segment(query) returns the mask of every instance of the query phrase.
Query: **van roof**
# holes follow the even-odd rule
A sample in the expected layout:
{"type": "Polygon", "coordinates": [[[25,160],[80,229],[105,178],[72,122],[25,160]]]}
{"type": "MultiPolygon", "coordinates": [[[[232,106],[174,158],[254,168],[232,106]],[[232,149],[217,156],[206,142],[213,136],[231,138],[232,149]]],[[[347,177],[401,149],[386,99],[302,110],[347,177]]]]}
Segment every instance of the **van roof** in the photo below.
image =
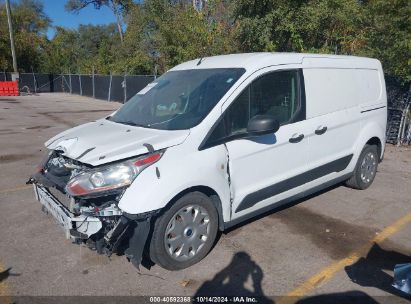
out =
{"type": "Polygon", "coordinates": [[[337,55],[300,53],[278,53],[262,52],[260,53],[247,53],[223,55],[202,58],[200,63],[200,58],[183,63],[171,69],[171,71],[178,70],[199,69],[222,68],[244,68],[248,71],[257,70],[269,66],[287,64],[301,64],[313,67],[317,65],[320,67],[347,67],[347,63],[349,68],[367,68],[378,69],[380,66],[380,62],[375,59],[363,57],[337,55]]]}

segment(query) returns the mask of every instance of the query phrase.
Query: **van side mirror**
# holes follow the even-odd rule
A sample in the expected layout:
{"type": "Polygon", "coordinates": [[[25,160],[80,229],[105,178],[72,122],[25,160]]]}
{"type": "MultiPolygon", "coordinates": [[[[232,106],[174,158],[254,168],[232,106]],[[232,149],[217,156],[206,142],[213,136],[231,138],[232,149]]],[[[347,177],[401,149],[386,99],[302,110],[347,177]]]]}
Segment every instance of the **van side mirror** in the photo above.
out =
{"type": "Polygon", "coordinates": [[[263,135],[277,132],[280,126],[278,121],[274,116],[268,115],[256,115],[249,120],[247,128],[247,132],[251,135],[263,135]]]}

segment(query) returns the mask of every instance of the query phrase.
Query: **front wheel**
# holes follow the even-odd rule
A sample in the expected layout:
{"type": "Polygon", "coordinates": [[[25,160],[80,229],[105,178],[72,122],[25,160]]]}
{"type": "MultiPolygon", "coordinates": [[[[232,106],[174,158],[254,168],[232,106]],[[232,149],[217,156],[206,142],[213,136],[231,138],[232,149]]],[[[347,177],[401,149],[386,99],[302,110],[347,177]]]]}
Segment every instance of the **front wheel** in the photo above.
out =
{"type": "Polygon", "coordinates": [[[201,192],[193,192],[185,195],[180,198],[156,220],[154,227],[150,245],[150,258],[164,268],[170,270],[177,270],[186,268],[202,260],[208,253],[212,247],[216,237],[218,228],[218,213],[211,199],[201,192]]]}
{"type": "Polygon", "coordinates": [[[379,158],[377,148],[375,145],[366,145],[362,151],[359,158],[355,168],[353,176],[348,180],[346,181],[346,185],[351,188],[363,190],[368,188],[372,183],[375,177],[377,171],[378,163],[379,158]]]}

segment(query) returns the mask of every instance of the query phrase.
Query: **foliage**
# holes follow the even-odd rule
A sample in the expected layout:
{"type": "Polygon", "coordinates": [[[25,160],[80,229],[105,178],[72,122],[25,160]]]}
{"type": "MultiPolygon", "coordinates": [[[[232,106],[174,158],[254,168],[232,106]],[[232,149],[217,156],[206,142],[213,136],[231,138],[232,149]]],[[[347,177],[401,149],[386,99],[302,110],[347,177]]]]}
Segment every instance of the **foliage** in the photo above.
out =
{"type": "MultiPolygon", "coordinates": [[[[21,0],[18,4],[12,6],[12,22],[14,31],[14,35],[16,54],[18,65],[20,70],[29,71],[33,70],[38,71],[42,62],[42,52],[47,43],[46,36],[46,32],[50,24],[50,20],[45,14],[43,10],[43,6],[41,2],[37,0],[21,0]]],[[[7,18],[5,4],[0,4],[0,68],[4,70],[12,70],[12,62],[7,18]]]]}
{"type": "Polygon", "coordinates": [[[353,54],[362,42],[361,29],[357,26],[361,19],[361,6],[358,0],[341,1],[337,0],[315,0],[307,1],[265,0],[261,1],[247,0],[239,0],[235,12],[239,26],[239,38],[242,43],[241,48],[245,51],[281,51],[336,53],[353,54]]]}
{"type": "Polygon", "coordinates": [[[65,6],[66,10],[71,11],[78,12],[82,9],[89,5],[93,5],[95,9],[99,9],[103,6],[107,6],[110,7],[114,4],[113,3],[118,5],[120,10],[127,10],[132,5],[132,1],[130,0],[68,0],[65,6]]]}
{"type": "Polygon", "coordinates": [[[52,40],[47,45],[45,51],[42,70],[57,73],[68,73],[69,71],[73,73],[82,73],[91,74],[94,67],[96,73],[107,74],[116,67],[117,49],[120,43],[115,24],[110,24],[106,25],[80,25],[78,30],[71,30],[60,27],[56,27],[56,33],[52,40]]]}
{"type": "Polygon", "coordinates": [[[136,6],[131,10],[126,35],[126,45],[132,44],[136,52],[135,56],[141,56],[141,51],[151,57],[145,59],[151,61],[152,65],[157,64],[161,73],[175,65],[188,60],[205,56],[234,52],[237,50],[234,40],[234,27],[230,26],[227,11],[229,6],[224,1],[212,0],[208,2],[208,6],[202,11],[198,12],[185,1],[177,1],[169,2],[162,0],[146,0],[143,5],[136,6]]]}
{"type": "Polygon", "coordinates": [[[328,53],[369,56],[377,58],[382,62],[386,73],[402,78],[405,81],[410,79],[411,18],[411,2],[406,0],[371,0],[367,1],[351,0],[342,1],[336,0],[297,0],[293,1],[281,0],[237,0],[235,11],[236,21],[239,27],[238,36],[241,51],[270,51],[328,53]]]}
{"type": "MultiPolygon", "coordinates": [[[[110,7],[126,26],[111,24],[102,26],[82,25],[76,30],[57,27],[55,36],[49,41],[45,35],[51,20],[44,14],[42,4],[37,0],[21,0],[12,6],[19,69],[30,72],[32,66],[35,71],[56,72],[75,72],[90,73],[93,68],[99,73],[153,73],[156,65],[160,74],[175,65],[187,60],[213,55],[240,52],[271,51],[294,52],[333,53],[375,57],[382,61],[386,73],[399,78],[404,82],[411,80],[410,72],[411,36],[410,28],[411,2],[406,0],[235,0],[208,0],[202,10],[196,11],[189,0],[66,0],[66,10],[77,12],[89,4],[98,9],[104,5],[110,7]],[[116,33],[125,29],[124,39],[116,33]]],[[[0,68],[11,70],[11,59],[5,10],[0,8],[0,68]]]]}
{"type": "Polygon", "coordinates": [[[43,55],[43,61],[42,70],[47,72],[54,73],[63,73],[69,71],[76,71],[76,64],[75,64],[79,57],[80,48],[77,44],[78,39],[78,35],[77,31],[63,28],[61,27],[56,27],[55,37],[50,41],[45,48],[43,55]]]}
{"type": "Polygon", "coordinates": [[[382,61],[387,74],[397,76],[404,81],[411,81],[411,2],[406,0],[374,0],[368,2],[366,6],[366,13],[364,25],[366,42],[361,50],[361,54],[372,57],[377,58],[382,61]]]}
{"type": "Polygon", "coordinates": [[[122,31],[123,24],[123,20],[122,15],[127,12],[132,4],[132,0],[68,0],[65,6],[66,10],[76,13],[79,13],[80,10],[90,5],[93,5],[95,9],[100,9],[102,6],[106,6],[111,9],[116,17],[117,23],[117,27],[119,35],[121,42],[123,42],[123,29],[122,31]]]}

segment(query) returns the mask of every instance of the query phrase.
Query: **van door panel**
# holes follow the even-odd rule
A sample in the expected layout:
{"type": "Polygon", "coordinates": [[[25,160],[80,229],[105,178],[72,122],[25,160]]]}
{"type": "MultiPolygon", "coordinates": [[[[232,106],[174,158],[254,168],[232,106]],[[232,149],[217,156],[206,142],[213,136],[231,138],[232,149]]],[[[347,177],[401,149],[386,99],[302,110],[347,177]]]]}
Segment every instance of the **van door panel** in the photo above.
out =
{"type": "Polygon", "coordinates": [[[226,143],[229,154],[230,175],[231,179],[233,195],[232,212],[232,219],[239,217],[274,203],[288,197],[304,191],[305,187],[304,182],[300,175],[304,173],[307,169],[308,157],[308,141],[304,139],[297,143],[290,143],[289,139],[296,133],[304,134],[305,126],[304,121],[293,124],[282,126],[275,135],[266,135],[249,139],[236,140],[226,143]]]}
{"type": "Polygon", "coordinates": [[[225,144],[229,154],[229,165],[232,195],[232,220],[304,191],[305,185],[301,175],[307,170],[308,156],[308,140],[304,137],[308,128],[305,119],[305,106],[302,91],[302,73],[297,69],[272,70],[268,68],[254,78],[236,98],[224,113],[224,121],[229,135],[246,131],[246,121],[255,115],[273,115],[282,124],[278,131],[274,134],[229,140],[225,144]]]}
{"type": "MultiPolygon", "coordinates": [[[[351,69],[337,69],[311,68],[303,70],[305,82],[307,107],[307,122],[309,125],[307,132],[307,137],[309,144],[309,170],[330,164],[335,164],[337,160],[352,157],[354,150],[354,146],[361,126],[360,119],[360,108],[358,99],[355,92],[357,79],[351,69]]],[[[309,188],[313,187],[331,179],[336,178],[346,173],[344,170],[349,164],[348,162],[345,168],[327,173],[310,182],[307,186],[309,188]]]]}

